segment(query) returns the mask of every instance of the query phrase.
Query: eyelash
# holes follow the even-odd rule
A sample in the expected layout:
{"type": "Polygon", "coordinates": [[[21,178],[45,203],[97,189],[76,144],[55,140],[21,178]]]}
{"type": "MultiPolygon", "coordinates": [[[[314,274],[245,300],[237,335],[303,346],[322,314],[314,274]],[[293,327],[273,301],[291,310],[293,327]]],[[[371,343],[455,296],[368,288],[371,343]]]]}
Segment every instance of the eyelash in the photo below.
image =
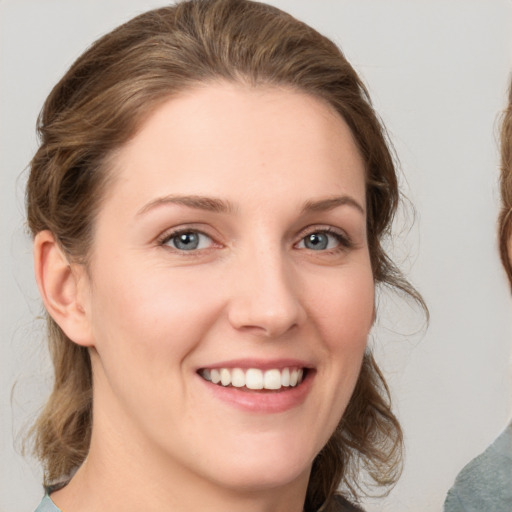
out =
{"type": "Polygon", "coordinates": [[[180,254],[190,253],[190,255],[196,254],[201,251],[208,250],[206,249],[193,249],[188,251],[171,246],[167,244],[173,239],[178,237],[182,235],[193,234],[201,235],[207,237],[215,244],[214,238],[203,231],[193,227],[185,227],[170,232],[166,232],[156,240],[159,246],[167,247],[171,250],[176,252],[180,254]]]}
{"type": "Polygon", "coordinates": [[[319,251],[315,251],[311,248],[311,252],[320,252],[324,254],[335,254],[353,248],[354,244],[348,235],[337,230],[331,227],[314,226],[306,227],[301,234],[299,242],[296,244],[303,243],[306,237],[316,234],[325,234],[334,237],[339,245],[336,247],[319,251]]]}
{"type": "MultiPolygon", "coordinates": [[[[308,249],[312,252],[317,252],[325,254],[333,254],[351,249],[354,245],[349,236],[334,229],[329,227],[309,226],[302,231],[299,241],[294,244],[294,247],[305,241],[306,237],[316,234],[325,234],[335,238],[339,245],[333,248],[316,251],[312,249],[308,249]]],[[[167,244],[174,238],[188,234],[196,234],[208,237],[212,242],[214,246],[216,243],[212,236],[194,227],[185,227],[170,232],[166,232],[157,239],[157,244],[163,247],[167,247],[171,250],[183,255],[191,253],[187,255],[193,255],[210,248],[186,250],[171,246],[167,244]]]]}

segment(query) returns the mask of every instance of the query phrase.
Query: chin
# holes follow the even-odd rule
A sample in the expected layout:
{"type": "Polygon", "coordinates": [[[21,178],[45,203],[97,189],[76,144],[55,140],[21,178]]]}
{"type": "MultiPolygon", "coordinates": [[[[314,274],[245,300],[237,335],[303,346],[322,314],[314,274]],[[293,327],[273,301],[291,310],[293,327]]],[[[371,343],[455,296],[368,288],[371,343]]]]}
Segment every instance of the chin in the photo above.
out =
{"type": "Polygon", "coordinates": [[[237,465],[233,468],[228,468],[221,474],[216,474],[217,483],[226,488],[249,493],[270,491],[293,485],[298,482],[308,481],[311,468],[311,464],[296,466],[287,463],[271,464],[254,461],[250,464],[244,464],[237,465]]]}
{"type": "Polygon", "coordinates": [[[254,450],[232,450],[231,455],[217,460],[214,478],[221,485],[226,488],[242,490],[246,492],[260,492],[288,486],[298,482],[307,483],[315,453],[304,449],[304,445],[299,449],[288,446],[285,448],[282,444],[276,448],[273,443],[263,444],[254,444],[254,450]]]}

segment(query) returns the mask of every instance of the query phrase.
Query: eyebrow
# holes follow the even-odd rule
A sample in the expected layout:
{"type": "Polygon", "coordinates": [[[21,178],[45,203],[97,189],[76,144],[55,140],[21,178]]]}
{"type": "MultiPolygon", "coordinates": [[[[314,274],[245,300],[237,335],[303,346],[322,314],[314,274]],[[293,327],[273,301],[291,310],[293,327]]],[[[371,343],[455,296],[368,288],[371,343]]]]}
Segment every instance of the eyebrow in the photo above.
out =
{"type": "Polygon", "coordinates": [[[314,200],[306,201],[302,209],[302,213],[319,212],[328,211],[338,207],[347,205],[352,207],[359,211],[361,214],[365,215],[365,210],[361,204],[353,198],[344,194],[343,196],[340,196],[329,198],[313,201],[314,200]]]}
{"type": "Polygon", "coordinates": [[[215,198],[194,195],[186,196],[169,195],[169,196],[160,197],[146,204],[137,212],[137,216],[142,215],[153,209],[163,205],[174,205],[172,204],[218,213],[229,213],[233,211],[234,207],[230,202],[215,198]]]}
{"type": "MultiPolygon", "coordinates": [[[[234,205],[228,201],[216,198],[195,195],[183,196],[170,195],[158,198],[146,204],[137,212],[137,216],[143,215],[149,211],[163,205],[178,205],[196,209],[218,213],[232,213],[235,209],[234,205]]],[[[318,200],[310,200],[305,202],[302,208],[302,214],[327,211],[346,205],[351,206],[365,216],[365,210],[356,200],[349,196],[344,195],[335,197],[318,200]]]]}

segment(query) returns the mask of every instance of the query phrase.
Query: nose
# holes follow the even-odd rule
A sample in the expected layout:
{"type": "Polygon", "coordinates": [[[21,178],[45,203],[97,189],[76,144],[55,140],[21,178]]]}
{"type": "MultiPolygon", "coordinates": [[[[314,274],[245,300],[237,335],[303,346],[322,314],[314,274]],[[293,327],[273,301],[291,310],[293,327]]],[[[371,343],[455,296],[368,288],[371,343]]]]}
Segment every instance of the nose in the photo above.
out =
{"type": "Polygon", "coordinates": [[[228,310],[228,317],[231,324],[237,330],[268,338],[276,338],[285,334],[297,327],[303,322],[306,314],[298,294],[298,284],[291,265],[279,252],[260,250],[239,262],[238,269],[234,274],[228,310]]]}

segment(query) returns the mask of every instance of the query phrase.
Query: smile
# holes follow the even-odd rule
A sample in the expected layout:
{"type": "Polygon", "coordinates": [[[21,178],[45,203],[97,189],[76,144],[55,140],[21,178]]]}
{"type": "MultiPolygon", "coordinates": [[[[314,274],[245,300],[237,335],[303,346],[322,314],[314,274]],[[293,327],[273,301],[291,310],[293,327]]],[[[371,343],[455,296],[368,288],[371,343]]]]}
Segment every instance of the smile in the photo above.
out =
{"type": "Polygon", "coordinates": [[[286,367],[281,369],[272,369],[264,370],[257,368],[249,368],[245,369],[237,368],[231,368],[201,369],[198,373],[204,379],[215,384],[226,387],[245,388],[252,390],[279,390],[282,388],[292,388],[298,386],[303,380],[305,373],[303,368],[290,367],[286,367]]]}

